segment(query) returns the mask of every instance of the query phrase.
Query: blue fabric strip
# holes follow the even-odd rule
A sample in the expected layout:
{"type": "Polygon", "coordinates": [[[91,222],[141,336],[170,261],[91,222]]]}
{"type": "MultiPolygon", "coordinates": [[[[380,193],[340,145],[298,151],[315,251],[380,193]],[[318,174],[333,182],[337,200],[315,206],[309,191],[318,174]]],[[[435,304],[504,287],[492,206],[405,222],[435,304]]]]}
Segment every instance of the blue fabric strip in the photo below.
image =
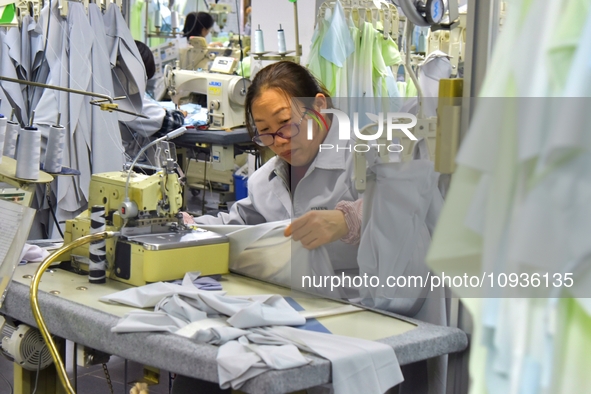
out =
{"type": "MultiPolygon", "coordinates": [[[[325,333],[332,334],[331,332],[316,319],[307,319],[306,324],[299,326],[294,327],[305,330],[325,333]]],[[[305,309],[292,298],[290,297],[283,297],[288,303],[291,306],[297,311],[302,311],[305,309]]]]}

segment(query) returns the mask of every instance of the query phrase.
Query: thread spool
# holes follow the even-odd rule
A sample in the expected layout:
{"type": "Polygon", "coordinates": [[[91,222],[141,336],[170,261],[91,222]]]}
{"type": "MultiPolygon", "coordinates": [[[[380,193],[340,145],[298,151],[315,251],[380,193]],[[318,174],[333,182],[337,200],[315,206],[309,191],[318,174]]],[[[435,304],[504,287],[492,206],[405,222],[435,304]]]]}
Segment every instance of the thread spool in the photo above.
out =
{"type": "MultiPolygon", "coordinates": [[[[106,240],[100,240],[91,242],[89,246],[89,257],[90,261],[89,266],[89,283],[99,284],[106,283],[106,271],[107,267],[106,252],[106,240]]],[[[106,226],[105,213],[105,207],[100,205],[91,206],[91,211],[90,234],[94,234],[100,232],[105,231],[106,226]]]]}
{"type": "Polygon", "coordinates": [[[49,132],[43,169],[51,173],[60,173],[62,169],[62,164],[65,141],[65,128],[59,124],[60,117],[58,114],[58,119],[55,125],[50,127],[49,132]]]}
{"type": "MultiPolygon", "coordinates": [[[[7,118],[0,114],[0,152],[3,152],[5,140],[5,135],[7,123],[7,118]]],[[[0,153],[0,164],[2,160],[2,155],[0,153]]]]}
{"type": "Polygon", "coordinates": [[[179,15],[177,11],[172,11],[171,16],[171,27],[173,31],[174,31],[179,28],[179,15]]]}
{"type": "Polygon", "coordinates": [[[14,117],[14,109],[12,109],[10,121],[7,122],[4,139],[4,147],[2,152],[3,156],[9,157],[13,159],[15,158],[17,143],[18,136],[20,131],[20,125],[16,122],[13,121],[14,117]]]}
{"type": "Polygon", "coordinates": [[[283,54],[287,53],[284,31],[280,23],[280,28],[277,32],[278,38],[278,50],[279,54],[283,54]]]}
{"type": "Polygon", "coordinates": [[[261,29],[259,24],[258,27],[255,31],[254,41],[254,45],[255,53],[263,53],[265,52],[264,45],[263,33],[261,29]]]}
{"type": "Polygon", "coordinates": [[[162,15],[159,6],[158,7],[153,13],[153,19],[154,27],[156,30],[160,30],[161,25],[162,15]]]}
{"type": "Polygon", "coordinates": [[[41,133],[37,128],[29,126],[21,130],[19,136],[16,159],[17,159],[16,170],[16,177],[21,179],[36,180],[39,178],[39,170],[41,147],[41,133]]]}

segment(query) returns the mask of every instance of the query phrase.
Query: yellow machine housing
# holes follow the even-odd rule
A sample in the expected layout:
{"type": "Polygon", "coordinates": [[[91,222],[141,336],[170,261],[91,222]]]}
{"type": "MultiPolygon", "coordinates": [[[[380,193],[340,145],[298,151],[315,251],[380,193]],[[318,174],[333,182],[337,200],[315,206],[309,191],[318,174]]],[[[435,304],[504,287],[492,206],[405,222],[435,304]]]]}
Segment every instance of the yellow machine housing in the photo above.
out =
{"type": "MultiPolygon", "coordinates": [[[[228,274],[229,244],[226,237],[204,230],[193,230],[185,227],[178,216],[182,201],[181,188],[176,173],[168,173],[161,171],[151,176],[132,173],[129,184],[129,199],[137,204],[139,212],[137,217],[129,220],[125,225],[118,211],[120,204],[124,201],[127,172],[112,172],[92,175],[89,196],[89,207],[99,205],[105,207],[106,230],[122,232],[118,239],[107,239],[106,244],[106,254],[109,270],[108,274],[110,278],[137,286],[152,282],[181,279],[187,271],[200,271],[202,275],[228,274]]],[[[85,211],[76,218],[66,222],[65,243],[89,234],[91,221],[89,211],[85,211]]],[[[88,245],[73,250],[68,258],[85,270],[88,266],[88,245]]]]}

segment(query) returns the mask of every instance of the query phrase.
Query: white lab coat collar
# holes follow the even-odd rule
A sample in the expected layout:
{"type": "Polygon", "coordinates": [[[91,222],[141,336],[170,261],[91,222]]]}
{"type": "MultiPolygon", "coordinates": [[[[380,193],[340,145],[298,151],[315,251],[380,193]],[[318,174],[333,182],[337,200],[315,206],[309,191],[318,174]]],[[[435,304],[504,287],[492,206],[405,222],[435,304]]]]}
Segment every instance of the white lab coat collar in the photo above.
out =
{"type": "MultiPolygon", "coordinates": [[[[339,141],[338,125],[337,122],[332,122],[331,126],[323,143],[324,144],[332,144],[335,148],[318,153],[309,168],[306,175],[310,173],[314,168],[329,169],[337,169],[344,170],[346,166],[346,151],[344,148],[349,145],[349,141],[339,141]],[[336,146],[340,146],[337,151],[336,146]]],[[[287,183],[289,181],[288,171],[289,167],[288,164],[283,160],[277,158],[274,171],[269,174],[269,182],[276,176],[283,177],[287,183]]]]}

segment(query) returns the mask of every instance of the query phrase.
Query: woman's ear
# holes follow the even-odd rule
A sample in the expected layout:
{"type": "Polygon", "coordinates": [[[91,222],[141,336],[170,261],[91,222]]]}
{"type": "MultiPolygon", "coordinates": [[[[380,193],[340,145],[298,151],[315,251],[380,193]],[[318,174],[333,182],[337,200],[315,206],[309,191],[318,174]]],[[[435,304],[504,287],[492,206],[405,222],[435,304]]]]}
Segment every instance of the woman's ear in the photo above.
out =
{"type": "Polygon", "coordinates": [[[327,99],[325,95],[321,93],[317,93],[314,100],[314,106],[317,110],[324,109],[328,108],[327,103],[327,99]]]}

